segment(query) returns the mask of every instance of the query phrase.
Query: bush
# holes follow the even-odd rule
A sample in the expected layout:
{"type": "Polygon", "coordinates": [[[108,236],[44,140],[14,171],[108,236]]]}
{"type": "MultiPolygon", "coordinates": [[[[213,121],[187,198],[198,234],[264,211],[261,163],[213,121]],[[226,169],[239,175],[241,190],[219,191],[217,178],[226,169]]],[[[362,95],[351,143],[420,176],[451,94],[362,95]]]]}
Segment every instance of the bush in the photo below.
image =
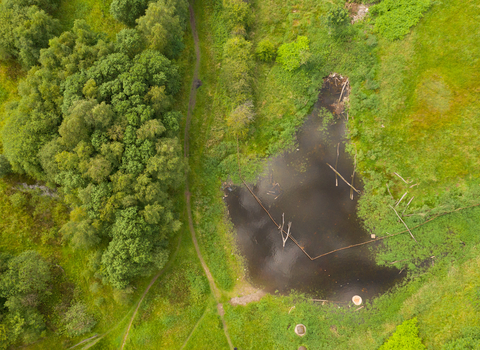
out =
{"type": "Polygon", "coordinates": [[[223,80],[227,86],[227,91],[229,95],[235,102],[235,104],[243,103],[251,98],[252,93],[251,88],[252,80],[251,71],[253,67],[253,58],[251,54],[251,43],[239,35],[228,40],[224,46],[224,56],[222,74],[223,80]]]}
{"type": "Polygon", "coordinates": [[[298,68],[302,65],[306,63],[310,55],[309,50],[309,39],[304,36],[298,36],[296,41],[294,42],[281,45],[278,51],[277,62],[283,65],[284,69],[288,71],[292,71],[298,68]]]}
{"type": "Polygon", "coordinates": [[[337,5],[339,6],[334,7],[328,12],[327,17],[327,22],[330,27],[337,27],[342,26],[348,23],[349,21],[349,17],[347,9],[342,5],[337,5]]]}
{"type": "Polygon", "coordinates": [[[371,7],[370,12],[377,17],[375,21],[375,28],[381,35],[390,40],[400,39],[408,33],[410,28],[418,23],[423,14],[431,5],[431,0],[385,0],[371,7]]]}
{"type": "Polygon", "coordinates": [[[2,154],[0,154],[0,178],[1,178],[7,175],[11,172],[12,169],[10,164],[7,158],[2,154]]]}
{"type": "Polygon", "coordinates": [[[27,205],[28,201],[27,197],[21,192],[17,192],[11,195],[10,195],[9,199],[13,207],[17,209],[21,209],[25,207],[27,205]]]}
{"type": "Polygon", "coordinates": [[[417,317],[405,321],[400,325],[396,327],[396,330],[390,338],[378,350],[421,350],[426,348],[421,342],[420,338],[418,336],[417,317]]]}
{"type": "Polygon", "coordinates": [[[69,309],[66,313],[64,321],[65,323],[65,330],[67,334],[71,337],[79,336],[88,332],[95,326],[96,322],[93,316],[87,313],[87,309],[84,303],[77,303],[72,306],[69,309]]]}
{"type": "Polygon", "coordinates": [[[256,49],[256,55],[259,60],[266,62],[270,62],[274,60],[276,55],[276,50],[274,44],[269,41],[268,39],[263,39],[265,40],[260,41],[256,49]]]}

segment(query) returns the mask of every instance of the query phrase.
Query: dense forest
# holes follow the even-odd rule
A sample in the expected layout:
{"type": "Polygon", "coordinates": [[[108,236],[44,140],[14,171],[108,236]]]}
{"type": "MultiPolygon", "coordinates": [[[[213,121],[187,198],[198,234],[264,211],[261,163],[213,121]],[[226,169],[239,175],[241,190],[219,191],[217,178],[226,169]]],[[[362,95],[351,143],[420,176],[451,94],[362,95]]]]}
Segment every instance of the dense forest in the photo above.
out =
{"type": "Polygon", "coordinates": [[[366,4],[362,1],[271,0],[267,1],[215,0],[0,0],[0,349],[64,349],[69,347],[108,349],[229,349],[293,349],[303,345],[308,349],[477,349],[480,345],[479,181],[480,172],[478,63],[478,6],[456,0],[446,3],[423,0],[382,0],[366,4]],[[383,237],[407,226],[414,227],[418,242],[403,234],[390,238],[371,250],[377,264],[408,271],[408,277],[387,293],[367,301],[363,308],[313,303],[310,297],[294,291],[287,295],[272,294],[245,306],[228,303],[232,298],[257,291],[249,285],[245,262],[234,243],[236,235],[223,199],[225,185],[241,184],[239,167],[247,181],[254,183],[271,157],[296,148],[296,133],[314,107],[324,78],[334,71],[348,77],[350,86],[346,149],[363,177],[364,187],[357,211],[367,232],[383,237]],[[303,339],[294,334],[292,324],[304,323],[309,331],[303,339]],[[199,80],[194,73],[195,60],[200,60],[199,80]],[[393,206],[403,212],[400,221],[391,210],[393,206]],[[367,9],[363,17],[356,18],[362,5],[367,9]],[[398,200],[407,194],[410,202],[398,200]]]}

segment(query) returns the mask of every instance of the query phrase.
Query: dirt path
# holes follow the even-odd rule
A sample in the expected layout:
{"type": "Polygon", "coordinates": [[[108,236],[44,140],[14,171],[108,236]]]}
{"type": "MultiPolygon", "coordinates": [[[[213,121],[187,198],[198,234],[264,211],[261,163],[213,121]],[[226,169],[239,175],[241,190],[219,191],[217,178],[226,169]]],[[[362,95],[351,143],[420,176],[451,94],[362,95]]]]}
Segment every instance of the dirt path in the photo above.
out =
{"type": "MultiPolygon", "coordinates": [[[[223,305],[219,303],[220,293],[216,286],[212,275],[201,254],[194,229],[191,208],[191,204],[189,188],[188,176],[186,176],[185,194],[190,232],[195,248],[198,257],[207,277],[211,289],[217,304],[217,309],[221,318],[225,335],[229,344],[231,350],[233,350],[233,346],[229,336],[226,323],[224,317],[223,305]]],[[[198,34],[196,28],[193,6],[189,4],[190,22],[194,43],[196,59],[190,95],[185,127],[184,142],[184,156],[188,161],[189,153],[189,131],[193,109],[195,107],[198,76],[200,65],[200,54],[198,34]]]]}

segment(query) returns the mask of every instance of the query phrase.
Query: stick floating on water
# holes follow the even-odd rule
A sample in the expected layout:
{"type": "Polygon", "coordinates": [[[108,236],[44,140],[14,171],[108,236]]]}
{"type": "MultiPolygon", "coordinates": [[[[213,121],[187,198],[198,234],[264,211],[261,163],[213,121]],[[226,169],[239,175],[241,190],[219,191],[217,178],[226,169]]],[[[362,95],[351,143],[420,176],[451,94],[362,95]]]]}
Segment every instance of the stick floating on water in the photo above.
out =
{"type": "Polygon", "coordinates": [[[361,192],[355,188],[343,178],[343,176],[334,169],[330,164],[326,163],[342,180],[356,192],[359,194],[361,194],[361,192]]]}
{"type": "MultiPolygon", "coordinates": [[[[339,147],[340,143],[338,143],[337,146],[337,152],[336,156],[335,171],[337,168],[338,163],[339,151],[339,147]]],[[[338,179],[336,174],[335,178],[336,182],[336,186],[338,187],[338,179]]]]}

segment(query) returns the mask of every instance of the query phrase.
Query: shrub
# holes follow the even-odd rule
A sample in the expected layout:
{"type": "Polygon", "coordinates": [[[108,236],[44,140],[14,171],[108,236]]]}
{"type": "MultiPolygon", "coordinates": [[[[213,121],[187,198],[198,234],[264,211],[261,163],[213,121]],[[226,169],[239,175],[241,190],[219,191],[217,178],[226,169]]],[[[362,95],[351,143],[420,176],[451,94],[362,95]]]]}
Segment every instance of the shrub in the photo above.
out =
{"type": "Polygon", "coordinates": [[[428,9],[431,4],[431,0],[385,0],[371,7],[370,12],[377,17],[375,21],[375,28],[381,35],[390,40],[400,39],[408,33],[410,28],[418,23],[424,12],[428,9]]]}
{"type": "Polygon", "coordinates": [[[275,59],[276,51],[274,44],[267,39],[263,39],[265,40],[260,41],[255,51],[258,59],[265,62],[269,62],[274,60],[275,59]]]}
{"type": "Polygon", "coordinates": [[[224,46],[224,57],[222,73],[223,80],[227,85],[227,90],[229,94],[236,103],[242,103],[251,98],[251,89],[252,79],[251,72],[253,65],[253,58],[250,52],[252,44],[241,36],[237,36],[229,39],[224,46]]]}
{"type": "Polygon", "coordinates": [[[342,26],[348,23],[349,21],[349,17],[347,9],[343,6],[341,5],[337,5],[339,6],[334,7],[328,12],[327,17],[327,22],[329,26],[333,27],[337,27],[342,26]]]}
{"type": "Polygon", "coordinates": [[[16,192],[9,197],[11,203],[14,208],[19,209],[23,208],[27,205],[28,201],[26,195],[21,192],[16,192]]]}
{"type": "Polygon", "coordinates": [[[69,309],[66,313],[64,321],[65,323],[65,329],[67,333],[70,337],[78,336],[84,334],[88,332],[95,326],[96,322],[93,316],[88,313],[85,304],[81,303],[77,303],[72,306],[69,309]]]}
{"type": "Polygon", "coordinates": [[[409,320],[404,321],[402,324],[397,326],[396,330],[390,338],[378,350],[421,350],[426,348],[421,342],[420,338],[418,336],[417,317],[409,320]]]}
{"type": "Polygon", "coordinates": [[[306,63],[310,55],[309,50],[309,39],[304,36],[298,36],[296,41],[294,42],[281,45],[278,51],[277,62],[283,65],[284,69],[288,71],[292,71],[298,68],[302,65],[306,63]]]}

